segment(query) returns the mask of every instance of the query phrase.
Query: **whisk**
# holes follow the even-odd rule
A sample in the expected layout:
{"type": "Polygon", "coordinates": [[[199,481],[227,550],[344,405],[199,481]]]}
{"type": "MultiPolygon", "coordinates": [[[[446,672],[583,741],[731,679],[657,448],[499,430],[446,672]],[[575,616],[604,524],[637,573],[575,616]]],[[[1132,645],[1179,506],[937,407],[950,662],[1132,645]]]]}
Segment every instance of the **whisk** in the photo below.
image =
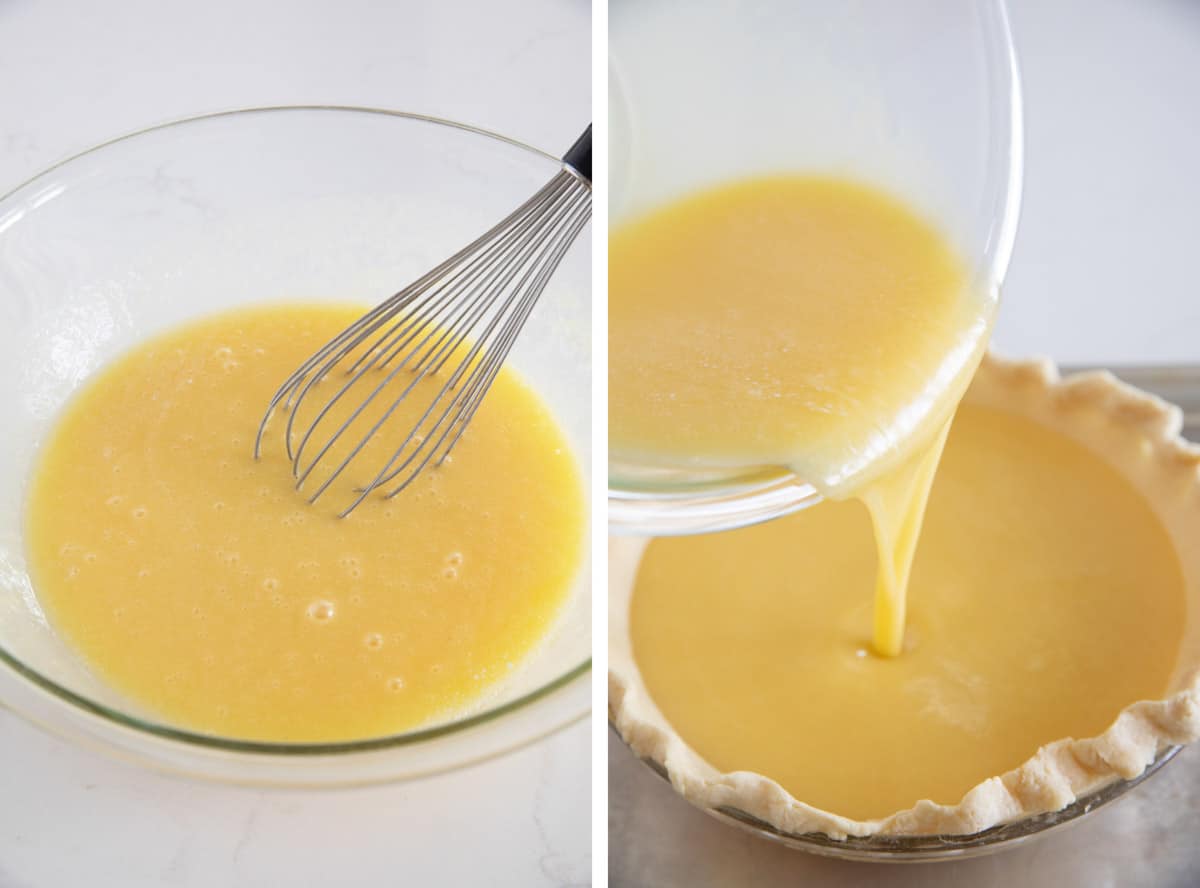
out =
{"type": "Polygon", "coordinates": [[[326,458],[332,467],[309,497],[310,504],[323,496],[422,381],[445,371],[445,381],[406,434],[397,433],[398,444],[387,461],[366,483],[354,488],[354,499],[339,515],[345,518],[372,493],[382,488],[389,499],[407,488],[429,465],[442,466],[476,413],[546,285],[591,215],[591,125],[562,157],[563,167],[538,192],[481,236],[360,318],[316,351],[277,390],[266,409],[255,440],[254,457],[261,457],[264,433],[274,413],[281,408],[288,415],[283,440],[298,490],[326,458]],[[323,379],[338,380],[342,382],[309,420],[296,426],[300,406],[323,379]],[[334,448],[376,399],[385,408],[364,434],[334,448]],[[348,416],[328,434],[317,434],[318,427],[343,399],[348,416]],[[347,395],[363,382],[357,404],[347,395]]]}

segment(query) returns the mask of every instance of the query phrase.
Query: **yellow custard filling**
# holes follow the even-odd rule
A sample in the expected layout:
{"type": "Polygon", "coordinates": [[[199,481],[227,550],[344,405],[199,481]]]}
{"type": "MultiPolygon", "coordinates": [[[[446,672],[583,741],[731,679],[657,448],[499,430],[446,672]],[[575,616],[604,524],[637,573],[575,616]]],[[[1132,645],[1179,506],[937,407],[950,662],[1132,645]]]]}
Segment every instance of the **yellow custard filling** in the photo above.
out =
{"type": "Polygon", "coordinates": [[[616,229],[610,237],[610,441],[613,454],[671,465],[728,466],[785,465],[829,496],[844,495],[903,460],[912,445],[930,441],[948,418],[982,355],[994,301],[969,292],[966,268],[940,233],[897,200],[865,185],[819,177],[773,177],[737,183],[684,199],[616,229]]]}
{"type": "Polygon", "coordinates": [[[949,419],[983,353],[995,299],[970,291],[966,267],[936,229],[895,199],[865,185],[822,177],[773,177],[733,184],[679,201],[613,232],[610,245],[610,445],[615,458],[663,465],[718,466],[786,466],[829,498],[857,496],[869,506],[879,545],[875,649],[890,656],[899,653],[903,638],[905,585],[926,499],[949,419]]]}
{"type": "MultiPolygon", "coordinates": [[[[281,741],[349,740],[399,732],[466,711],[517,669],[553,625],[581,562],[585,517],[581,479],[565,438],[539,397],[510,370],[502,371],[448,464],[426,473],[394,500],[369,499],[344,521],[334,516],[342,501],[309,506],[296,490],[280,439],[283,419],[273,421],[262,461],[252,459],[252,445],[262,412],[279,383],[312,352],[362,312],[354,308],[280,305],[213,317],[144,343],[97,376],[69,405],[41,453],[27,502],[28,556],[37,595],[48,616],[96,673],[155,715],[186,728],[234,737],[281,741]]],[[[387,457],[381,449],[366,464],[379,467],[387,457]]],[[[416,420],[401,410],[396,427],[416,420]]]]}
{"type": "Polygon", "coordinates": [[[1046,742],[1101,734],[1126,704],[1163,696],[1179,653],[1186,607],[1180,562],[1166,532],[1146,501],[1118,472],[1076,442],[1015,414],[969,405],[959,409],[933,489],[912,572],[907,632],[902,656],[887,659],[871,653],[871,586],[875,557],[869,517],[857,502],[829,502],[793,516],[746,529],[698,537],[654,540],[644,553],[632,595],[630,629],[636,663],[653,700],[684,741],[719,771],[753,771],[774,779],[801,802],[863,821],[908,808],[922,798],[952,805],[980,781],[1019,766],[1046,742]]]}

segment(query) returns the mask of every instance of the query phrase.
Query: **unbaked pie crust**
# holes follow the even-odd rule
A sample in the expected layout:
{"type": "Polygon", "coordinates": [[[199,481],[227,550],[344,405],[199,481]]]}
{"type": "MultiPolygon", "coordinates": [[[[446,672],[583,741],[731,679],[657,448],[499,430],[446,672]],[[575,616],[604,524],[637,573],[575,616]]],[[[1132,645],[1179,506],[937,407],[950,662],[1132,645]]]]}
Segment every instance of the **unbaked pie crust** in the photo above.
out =
{"type": "Polygon", "coordinates": [[[1051,741],[1015,770],[979,782],[955,805],[941,805],[927,800],[878,820],[859,821],[808,805],[765,776],[749,772],[720,773],[701,758],[670,727],[645,688],[633,658],[629,628],[629,601],[641,555],[648,539],[616,536],[610,540],[609,618],[610,636],[609,701],[611,722],[635,754],[661,764],[676,790],[699,807],[738,809],[789,834],[823,833],[835,839],[869,836],[967,835],[1034,815],[1060,810],[1079,798],[1120,780],[1135,779],[1167,747],[1191,742],[1200,735],[1200,450],[1180,438],[1182,415],[1178,408],[1121,382],[1107,372],[1089,372],[1063,378],[1049,361],[1016,362],[987,356],[964,401],[1020,414],[1079,442],[1115,467],[1138,489],[1161,520],[1179,556],[1187,601],[1187,618],[1178,660],[1165,699],[1132,703],[1099,737],[1051,741]]]}

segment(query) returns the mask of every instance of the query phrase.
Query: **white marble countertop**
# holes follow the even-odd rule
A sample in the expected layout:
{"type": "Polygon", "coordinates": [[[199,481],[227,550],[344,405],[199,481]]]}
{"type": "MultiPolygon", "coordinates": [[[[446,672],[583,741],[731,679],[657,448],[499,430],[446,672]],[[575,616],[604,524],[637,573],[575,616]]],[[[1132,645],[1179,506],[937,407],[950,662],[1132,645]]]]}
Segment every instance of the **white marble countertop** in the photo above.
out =
{"type": "MultiPolygon", "coordinates": [[[[523,0],[501,4],[460,0],[422,2],[211,0],[200,5],[128,0],[100,3],[54,3],[47,0],[0,0],[0,193],[56,160],[107,138],[169,119],[233,107],[298,103],[373,105],[446,117],[497,130],[550,151],[564,151],[590,117],[590,8],[586,0],[523,0]]],[[[578,724],[532,747],[457,773],[386,787],[348,791],[288,792],[241,789],[162,777],[73,748],[0,711],[0,888],[88,886],[343,886],[438,885],[565,886],[590,882],[590,746],[588,725],[578,724]]]]}
{"type": "MultiPolygon", "coordinates": [[[[1200,303],[1196,264],[1200,198],[1200,3],[1166,0],[1009,0],[1023,76],[1026,110],[1026,173],[1023,211],[996,332],[996,346],[1012,356],[1046,355],[1068,364],[1200,363],[1200,303]]],[[[692,808],[610,737],[610,883],[621,888],[702,888],[733,885],[910,886],[1200,886],[1200,750],[1187,749],[1159,775],[1093,817],[1023,848],[972,861],[904,866],[843,863],[793,851],[726,826],[692,808]]]]}

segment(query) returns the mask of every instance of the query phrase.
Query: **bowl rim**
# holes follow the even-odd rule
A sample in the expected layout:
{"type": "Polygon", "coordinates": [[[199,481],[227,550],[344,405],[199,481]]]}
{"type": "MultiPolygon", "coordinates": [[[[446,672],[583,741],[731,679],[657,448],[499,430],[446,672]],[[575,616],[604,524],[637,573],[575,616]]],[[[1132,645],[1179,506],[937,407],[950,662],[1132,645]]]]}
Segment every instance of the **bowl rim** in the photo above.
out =
{"type": "MultiPolygon", "coordinates": [[[[297,758],[315,756],[343,756],[409,747],[491,723],[572,684],[591,670],[591,655],[550,681],[521,696],[479,712],[402,733],[353,740],[326,742],[291,742],[239,739],[181,728],[150,718],[141,718],[103,704],[62,685],[23,662],[0,643],[0,663],[12,673],[54,698],[105,722],[159,739],[215,751],[297,758]]],[[[560,166],[561,158],[516,139],[476,125],[420,113],[368,106],[319,103],[252,106],[201,113],[155,123],[100,142],[61,159],[0,193],[0,206],[54,172],[111,147],[169,129],[221,119],[298,112],[330,112],[398,119],[441,127],[492,139],[560,166]]],[[[571,719],[551,727],[551,732],[578,720],[571,719]]],[[[8,228],[0,213],[0,236],[8,228]]],[[[524,744],[507,744],[501,752],[524,744]]],[[[0,709],[6,707],[0,698],[0,709]]]]}

